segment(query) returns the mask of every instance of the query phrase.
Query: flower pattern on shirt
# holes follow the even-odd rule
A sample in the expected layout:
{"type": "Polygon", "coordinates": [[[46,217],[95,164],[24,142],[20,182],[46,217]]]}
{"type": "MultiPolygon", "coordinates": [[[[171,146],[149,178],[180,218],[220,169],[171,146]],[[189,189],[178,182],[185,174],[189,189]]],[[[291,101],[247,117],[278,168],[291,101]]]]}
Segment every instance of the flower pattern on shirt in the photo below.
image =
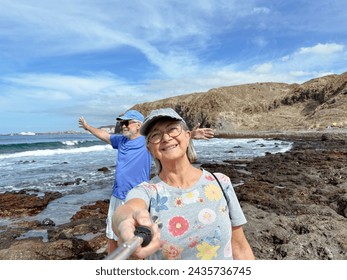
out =
{"type": "Polygon", "coordinates": [[[176,237],[184,234],[189,228],[189,221],[183,217],[181,216],[176,216],[174,217],[168,221],[168,230],[172,235],[176,237]]]}
{"type": "MultiPolygon", "coordinates": [[[[144,188],[138,190],[137,195],[146,199],[144,193],[148,194],[148,200],[145,201],[149,206],[151,215],[153,222],[157,224],[160,229],[161,239],[161,248],[153,257],[153,259],[166,259],[170,260],[181,259],[197,259],[201,260],[224,259],[232,259],[231,234],[232,224],[228,215],[230,209],[225,198],[218,181],[219,181],[228,194],[234,195],[232,186],[229,178],[223,174],[217,173],[218,182],[210,172],[203,170],[203,174],[198,182],[189,189],[178,189],[166,184],[156,176],[150,183],[143,183],[144,188]]],[[[236,219],[245,220],[242,211],[233,196],[231,196],[235,215],[236,219]]],[[[235,225],[240,225],[239,220],[235,225]]]]}
{"type": "Polygon", "coordinates": [[[162,253],[165,258],[169,260],[174,260],[181,259],[181,254],[184,249],[180,246],[174,244],[166,243],[162,245],[162,253]]]}
{"type": "Polygon", "coordinates": [[[197,190],[196,190],[186,193],[182,196],[183,200],[184,203],[187,204],[192,204],[198,202],[199,198],[199,191],[197,190]]]}
{"type": "Polygon", "coordinates": [[[197,236],[193,236],[195,237],[189,237],[188,241],[189,239],[189,242],[188,247],[191,248],[193,248],[197,246],[198,245],[199,237],[197,236]]]}
{"type": "Polygon", "coordinates": [[[151,207],[156,209],[154,210],[157,212],[158,212],[162,210],[168,210],[168,209],[167,205],[165,205],[168,200],[168,197],[166,196],[161,197],[158,193],[157,199],[153,197],[151,199],[151,207]]]}
{"type": "Polygon", "coordinates": [[[209,174],[206,174],[205,177],[206,180],[210,181],[214,181],[215,180],[213,176],[209,174]]]}
{"type": "Polygon", "coordinates": [[[216,213],[212,209],[206,208],[205,208],[201,210],[198,215],[198,219],[201,223],[206,224],[211,224],[215,221],[216,217],[216,213]]]}
{"type": "Polygon", "coordinates": [[[181,197],[177,197],[176,196],[175,201],[174,203],[176,207],[183,207],[184,205],[184,203],[182,197],[180,196],[181,197]]]}
{"type": "Polygon", "coordinates": [[[204,188],[205,194],[206,197],[211,201],[219,201],[222,197],[222,192],[219,186],[218,186],[214,184],[209,184],[204,188]]]}
{"type": "Polygon", "coordinates": [[[204,238],[204,241],[209,244],[213,246],[214,246],[220,243],[222,239],[221,232],[221,231],[220,227],[217,227],[214,231],[214,235],[210,237],[210,236],[204,238]]]}
{"type": "Polygon", "coordinates": [[[204,241],[203,242],[197,245],[196,247],[198,251],[196,257],[202,260],[211,260],[216,257],[217,257],[217,252],[220,247],[221,246],[213,246],[204,241]]]}

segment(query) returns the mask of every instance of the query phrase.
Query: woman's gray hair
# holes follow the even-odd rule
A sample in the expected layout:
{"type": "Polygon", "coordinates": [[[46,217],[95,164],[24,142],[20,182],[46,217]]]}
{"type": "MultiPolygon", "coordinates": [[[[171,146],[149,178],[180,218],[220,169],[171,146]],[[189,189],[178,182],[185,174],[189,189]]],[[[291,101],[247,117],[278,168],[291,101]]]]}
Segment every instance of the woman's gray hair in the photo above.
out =
{"type": "MultiPolygon", "coordinates": [[[[191,163],[195,162],[197,159],[197,154],[193,144],[192,138],[191,137],[186,152],[189,162],[191,163]]],[[[160,173],[162,169],[162,165],[160,161],[157,159],[153,157],[155,165],[156,165],[157,173],[158,174],[160,173]]],[[[189,131],[189,129],[185,122],[181,121],[179,123],[184,131],[189,131]]],[[[146,138],[147,146],[148,144],[148,135],[151,135],[149,134],[151,133],[147,134],[146,138]]]]}

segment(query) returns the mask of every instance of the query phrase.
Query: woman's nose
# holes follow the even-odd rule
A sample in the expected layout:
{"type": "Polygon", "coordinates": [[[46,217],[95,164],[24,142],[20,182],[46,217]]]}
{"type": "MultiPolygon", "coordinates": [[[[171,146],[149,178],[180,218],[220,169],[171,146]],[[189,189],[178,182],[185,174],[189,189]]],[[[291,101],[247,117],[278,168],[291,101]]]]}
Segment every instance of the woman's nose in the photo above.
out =
{"type": "Polygon", "coordinates": [[[167,141],[171,139],[172,138],[168,133],[164,132],[162,136],[162,141],[167,141]]]}

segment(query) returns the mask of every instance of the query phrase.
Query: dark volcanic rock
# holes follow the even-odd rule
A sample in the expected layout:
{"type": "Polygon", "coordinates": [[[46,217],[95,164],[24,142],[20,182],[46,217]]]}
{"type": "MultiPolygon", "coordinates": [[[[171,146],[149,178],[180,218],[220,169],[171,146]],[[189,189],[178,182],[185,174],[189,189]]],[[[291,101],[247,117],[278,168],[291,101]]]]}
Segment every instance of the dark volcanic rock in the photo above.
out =
{"type": "Polygon", "coordinates": [[[12,226],[0,229],[0,260],[10,259],[15,260],[57,260],[80,259],[103,259],[106,255],[105,250],[107,242],[105,234],[106,224],[106,217],[108,206],[108,201],[97,201],[94,205],[84,206],[82,210],[75,214],[71,222],[58,226],[54,226],[50,223],[45,226],[44,223],[36,221],[18,223],[12,226]]]}
{"type": "Polygon", "coordinates": [[[236,171],[239,167],[241,161],[234,162],[230,161],[225,166],[203,165],[206,169],[215,172],[222,172],[231,177],[234,184],[244,180],[245,184],[235,189],[248,220],[245,229],[246,234],[257,258],[262,259],[347,259],[347,229],[346,225],[347,187],[347,147],[344,141],[323,139],[315,141],[296,141],[292,150],[283,154],[268,154],[264,157],[256,158],[252,161],[245,162],[244,168],[248,175],[236,171]]]}
{"type": "Polygon", "coordinates": [[[38,196],[35,194],[27,194],[25,190],[17,193],[15,192],[7,192],[0,195],[0,217],[7,217],[28,216],[35,215],[45,209],[49,202],[62,196],[60,192],[48,192],[42,197],[38,196]]]}

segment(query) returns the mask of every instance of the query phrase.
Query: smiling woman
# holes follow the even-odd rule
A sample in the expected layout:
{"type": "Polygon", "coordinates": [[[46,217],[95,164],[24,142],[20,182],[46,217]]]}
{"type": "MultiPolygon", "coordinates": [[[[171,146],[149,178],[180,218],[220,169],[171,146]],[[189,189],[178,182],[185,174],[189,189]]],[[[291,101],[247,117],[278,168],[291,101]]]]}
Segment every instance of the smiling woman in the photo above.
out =
{"type": "Polygon", "coordinates": [[[183,118],[170,108],[153,110],[150,115],[145,119],[140,131],[146,137],[147,147],[157,162],[158,174],[149,183],[145,182],[132,189],[127,195],[125,204],[117,209],[113,216],[113,229],[122,241],[127,241],[133,237],[135,226],[149,226],[152,231],[152,241],[145,247],[138,247],[134,255],[139,258],[156,259],[199,259],[203,260],[222,259],[254,259],[253,253],[243,232],[242,227],[246,220],[229,178],[220,172],[215,175],[193,166],[196,156],[191,134],[183,118]]]}

